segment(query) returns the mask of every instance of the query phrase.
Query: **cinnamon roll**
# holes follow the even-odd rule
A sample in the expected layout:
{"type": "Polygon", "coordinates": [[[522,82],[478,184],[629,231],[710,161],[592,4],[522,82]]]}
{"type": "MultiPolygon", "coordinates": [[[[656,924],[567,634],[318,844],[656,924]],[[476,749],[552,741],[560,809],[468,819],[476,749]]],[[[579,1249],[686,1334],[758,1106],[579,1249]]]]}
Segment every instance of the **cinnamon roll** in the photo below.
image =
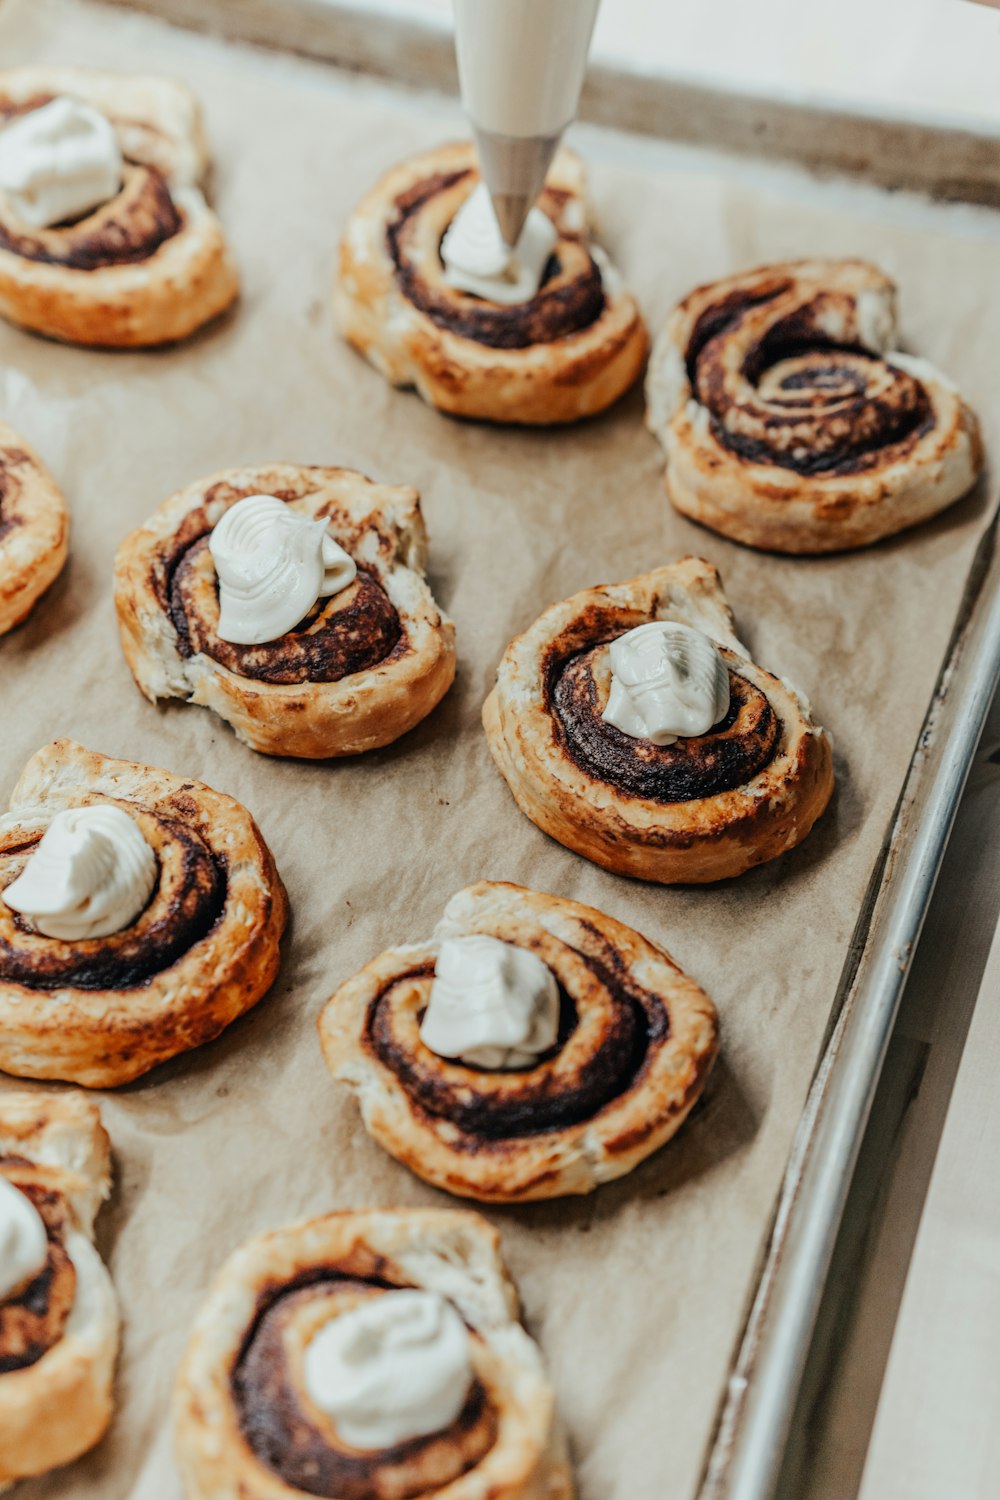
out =
{"type": "Polygon", "coordinates": [[[482,714],[492,755],[520,808],[538,827],[569,848],[615,872],[663,883],[704,883],[739,874],[792,848],[804,839],[829,802],[833,784],[831,741],[812,721],[808,704],[795,688],[756,665],[734,634],[734,621],[715,567],[693,556],[621,584],[589,589],[551,607],[507,647],[482,714]]]}
{"type": "Polygon", "coordinates": [[[481,882],[451,898],[430,942],[387,950],[339,988],[319,1018],[320,1038],[328,1068],[357,1093],[366,1128],[380,1145],[424,1180],[457,1195],[495,1203],[511,1203],[583,1193],[632,1170],[675,1134],[703,1090],[717,1051],[717,1020],[712,1001],[657,944],[591,907],[508,884],[481,882]]]}
{"type": "Polygon", "coordinates": [[[228,307],[238,294],[237,274],[220,225],[202,193],[209,162],[196,101],[183,83],[154,76],[127,76],[70,67],[26,66],[0,72],[0,313],[26,328],[73,343],[101,346],[151,346],[182,339],[228,307]]]}
{"type": "Polygon", "coordinates": [[[411,488],[381,486],[348,469],[275,465],[263,468],[223,471],[172,496],[117,552],[115,596],[123,648],[136,683],[148,699],[179,697],[214,709],[251,748],[268,754],[315,758],[351,755],[387,744],[410,730],[436,706],[454,680],[454,626],[436,605],[424,577],[428,540],[417,493],[411,488]]]}
{"type": "Polygon", "coordinates": [[[0,634],[6,633],[24,620],[61,571],[67,557],[69,521],[65,500],[37,455],[11,428],[0,422],[0,634]]]}
{"type": "Polygon", "coordinates": [[[131,1081],[157,1064],[214,1038],[265,995],[277,972],[288,901],[271,855],[250,814],[237,801],[189,778],[91,752],[62,739],[38,751],[27,764],[12,794],[10,814],[0,819],[0,1069],[22,1077],[69,1080],[91,1087],[111,1087],[131,1081]]]}
{"type": "Polygon", "coordinates": [[[647,423],[667,451],[666,493],[678,511],[739,542],[781,553],[821,553],[867,545],[935,515],[970,490],[983,463],[979,423],[952,383],[926,361],[898,352],[894,283],[869,263],[845,260],[792,262],[765,267],[695,289],[671,314],[654,347],[647,380],[647,423]]]}
{"type": "Polygon", "coordinates": [[[0,1487],[66,1464],[94,1446],[108,1429],[113,1409],[113,1374],[119,1339],[118,1309],[110,1278],[93,1244],[95,1216],[110,1189],[110,1144],[95,1103],[76,1093],[11,1092],[0,1095],[0,1298],[0,1487]]]}
{"type": "Polygon", "coordinates": [[[573,152],[561,149],[513,259],[505,248],[479,177],[473,144],[463,142],[425,152],[388,172],[353,212],[341,244],[333,307],[339,330],[393,385],[415,387],[425,401],[451,414],[508,423],[549,424],[570,422],[604,410],[639,378],[649,343],[638,307],[603,251],[589,243],[583,165],[573,152]]]}
{"type": "Polygon", "coordinates": [[[372,1210],[331,1214],[251,1239],[223,1265],[197,1318],[177,1382],[174,1405],[177,1452],[187,1500],[290,1500],[303,1495],[354,1500],[570,1500],[572,1488],[565,1447],[539,1350],[519,1324],[517,1294],[500,1257],[498,1233],[476,1214],[443,1210],[372,1210]]]}

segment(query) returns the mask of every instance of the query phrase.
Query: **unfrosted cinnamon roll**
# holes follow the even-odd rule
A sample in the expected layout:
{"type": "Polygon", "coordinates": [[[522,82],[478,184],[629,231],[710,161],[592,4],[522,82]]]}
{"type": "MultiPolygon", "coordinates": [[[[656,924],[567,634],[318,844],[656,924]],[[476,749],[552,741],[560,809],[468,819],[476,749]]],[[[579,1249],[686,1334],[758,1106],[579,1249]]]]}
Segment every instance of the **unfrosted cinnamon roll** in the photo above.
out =
{"type": "Polygon", "coordinates": [[[379,485],[347,469],[277,465],[225,471],[178,492],[120,546],[116,560],[115,598],[124,652],[140,690],[152,701],[176,696],[214,709],[250,747],[267,754],[319,758],[351,755],[390,743],[414,727],[434,708],[454,681],[454,626],[436,604],[424,577],[428,536],[415,489],[379,485]]]}
{"type": "Polygon", "coordinates": [[[0,1264],[0,1487],[70,1462],[98,1442],[111,1421],[113,1372],[118,1345],[118,1310],[110,1278],[93,1244],[94,1219],[110,1188],[110,1144],[95,1104],[75,1093],[13,1092],[0,1094],[0,1240],[4,1252],[0,1264]]]}
{"type": "Polygon", "coordinates": [[[183,338],[231,305],[238,292],[237,274],[218,221],[206,203],[202,189],[209,165],[197,104],[185,84],[166,78],[112,74],[71,67],[25,66],[0,73],[0,311],[17,324],[69,342],[102,346],[150,346],[183,338]]]}
{"type": "Polygon", "coordinates": [[[20,624],[62,570],[68,551],[69,518],[65,500],[38,456],[11,428],[0,422],[0,635],[20,624]]]}
{"type": "Polygon", "coordinates": [[[739,874],[794,847],[806,836],[829,802],[833,784],[831,741],[797,690],[754,663],[734,634],[734,622],[715,567],[699,558],[688,558],[621,584],[589,589],[547,609],[504,653],[482,716],[492,755],[523,813],[559,842],[614,872],[665,883],[704,883],[739,874]]]}
{"type": "Polygon", "coordinates": [[[211,1040],[266,993],[278,972],[278,946],[287,918],[287,899],[271,855],[250,814],[237,801],[190,778],[98,755],[64,739],[39,750],[27,764],[12,794],[10,814],[0,819],[0,1069],[23,1077],[68,1080],[96,1088],[125,1084],[164,1060],[211,1040]]]}
{"type": "Polygon", "coordinates": [[[519,1202],[585,1192],[630,1171],[676,1133],[700,1095],[717,1052],[717,1024],[714,1004],[661,948],[599,910],[504,883],[481,882],[451,898],[430,942],[387,950],[339,988],[318,1022],[324,1055],[332,1074],[356,1091],[366,1127],[378,1143],[422,1178],[455,1194],[488,1202],[519,1202]]]}
{"type": "Polygon", "coordinates": [[[333,306],[340,331],[396,386],[413,386],[428,403],[455,415],[509,423],[549,424],[570,422],[605,409],[636,381],[644,364],[648,342],[641,315],[603,251],[589,244],[583,166],[571,151],[560,150],[515,259],[509,264],[480,181],[473,145],[463,142],[423,153],[388,172],[353,212],[341,245],[333,306]]]}
{"type": "Polygon", "coordinates": [[[760,268],[696,289],[672,312],[654,347],[647,380],[648,424],[666,449],[666,491],[677,510],[725,535],[752,546],[789,553],[819,553],[863,546],[929,518],[968,492],[984,460],[978,422],[953,385],[928,362],[898,352],[894,283],[869,263],[848,260],[791,262],[760,268]]]}
{"type": "Polygon", "coordinates": [[[569,1500],[572,1490],[565,1448],[539,1351],[519,1324],[516,1292],[500,1257],[498,1233],[475,1214],[440,1210],[375,1210],[332,1214],[257,1237],[229,1257],[198,1315],[178,1379],[174,1402],[177,1451],[187,1500],[292,1500],[303,1495],[355,1500],[569,1500]]]}

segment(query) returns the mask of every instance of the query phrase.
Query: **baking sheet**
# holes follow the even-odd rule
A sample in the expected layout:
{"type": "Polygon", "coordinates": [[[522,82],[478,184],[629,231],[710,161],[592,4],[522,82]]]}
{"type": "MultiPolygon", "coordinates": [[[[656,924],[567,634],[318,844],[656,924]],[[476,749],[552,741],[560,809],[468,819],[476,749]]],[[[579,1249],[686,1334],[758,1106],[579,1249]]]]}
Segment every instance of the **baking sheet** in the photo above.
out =
{"type": "MultiPolygon", "coordinates": [[[[67,1472],[22,1487],[24,1500],[177,1500],[165,1406],[190,1319],[210,1274],[248,1234],[337,1205],[447,1203],[378,1151],[321,1063],[314,1018],[337,983],[383,947],[427,936],[451,892],[478,878],[509,879],[595,904],[666,944],[720,1005],[724,1051],[705,1100],[675,1142],[633,1174],[588,1199],[494,1212],[532,1331],[544,1346],[572,1439],[584,1500],[687,1500],[695,1488],[799,1112],[815,1065],[851,932],[935,681],[972,553],[986,519],[988,486],[929,527],[861,555],[810,562],[760,557],[677,518],[662,499],[660,450],[642,427],[637,393],[606,417],[566,433],[520,433],[452,422],[395,391],[334,338],[327,302],[334,244],[348,210],[384,166],[459,129],[453,106],[359,81],[301,61],[222,44],[79,0],[5,0],[0,7],[0,58],[163,69],[188,79],[203,100],[216,161],[215,199],[245,273],[239,313],[180,350],[123,356],[65,349],[0,326],[0,414],[39,448],[66,492],[74,518],[71,565],[25,627],[0,642],[0,735],[4,793],[38,744],[64,733],[93,748],[196,775],[244,800],[258,818],[289,888],[294,916],[281,976],[270,997],[215,1044],[102,1101],[115,1147],[117,1186],[99,1229],[126,1315],[117,1422],[102,1446],[67,1472]],[[585,586],[627,577],[692,550],[720,565],[743,637],[763,664],[805,688],[835,739],[840,790],[808,843],[787,858],[716,890],[662,890],[610,876],[550,842],[518,813],[490,761],[477,716],[502,647],[546,604],[585,586]],[[460,677],[442,708],[402,743],[352,764],[306,765],[257,758],[208,712],[176,704],[155,710],[137,695],[119,651],[109,590],[115,544],[173,489],[219,466],[274,460],[341,463],[421,488],[430,530],[432,586],[458,627],[460,677]]],[[[871,255],[900,280],[906,341],[956,375],[991,429],[1000,311],[990,297],[1000,226],[987,210],[936,207],[581,131],[607,242],[654,322],[694,283],[763,259],[820,252],[871,255]]]]}

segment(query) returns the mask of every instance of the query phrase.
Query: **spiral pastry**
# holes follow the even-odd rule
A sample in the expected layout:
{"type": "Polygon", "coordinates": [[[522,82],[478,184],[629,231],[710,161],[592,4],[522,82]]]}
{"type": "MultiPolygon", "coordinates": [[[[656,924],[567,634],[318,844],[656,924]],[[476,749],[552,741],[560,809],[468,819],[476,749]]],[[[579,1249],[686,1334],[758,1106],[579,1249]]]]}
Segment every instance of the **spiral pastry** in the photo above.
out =
{"type": "Polygon", "coordinates": [[[703,1090],[718,1048],[714,1004],[661,948],[615,920],[587,906],[504,883],[480,882],[451,898],[430,942],[387,950],[339,988],[318,1022],[322,1048],[329,1071],[357,1093],[366,1128],[379,1144],[423,1179],[454,1194],[486,1202],[511,1203],[583,1193],[632,1170],[676,1133],[703,1090]],[[558,988],[558,1026],[553,1046],[514,1068],[490,1069],[430,1051],[421,1034],[443,942],[482,933],[537,957],[558,988]]]}
{"type": "Polygon", "coordinates": [[[416,490],[378,485],[346,469],[275,465],[264,468],[229,470],[192,485],[167,500],[143,527],[126,538],[117,553],[115,598],[124,653],[140,690],[150,699],[177,697],[214,709],[251,748],[268,754],[315,758],[351,755],[390,743],[414,727],[437,705],[452,683],[455,670],[454,627],[435,602],[424,577],[428,538],[416,490]],[[262,492],[287,503],[299,516],[327,521],[327,530],[358,566],[353,584],[318,603],[291,631],[256,646],[237,645],[219,637],[219,592],[209,542],[214,528],[235,502],[262,492]]]}
{"type": "Polygon", "coordinates": [[[10,428],[0,422],[0,635],[20,624],[61,571],[67,557],[69,521],[65,500],[35,452],[10,428]]]}
{"type": "Polygon", "coordinates": [[[206,203],[202,188],[209,166],[197,102],[183,83],[154,76],[125,76],[71,67],[27,66],[0,72],[0,129],[59,98],[78,100],[112,122],[124,158],[120,188],[112,198],[81,217],[43,229],[27,223],[0,190],[0,313],[26,328],[73,343],[100,346],[151,346],[182,339],[226,309],[238,295],[238,276],[217,218],[206,203]]]}
{"type": "Polygon", "coordinates": [[[153,852],[156,873],[151,895],[136,917],[111,935],[68,940],[45,935],[2,899],[0,903],[0,1069],[22,1077],[69,1080],[91,1087],[111,1087],[131,1081],[164,1060],[209,1041],[262,998],[278,973],[278,944],[287,920],[287,899],[271,855],[250,814],[237,801],[198,782],[162,770],[111,759],[61,739],[38,751],[27,764],[12,794],[10,814],[0,820],[0,892],[7,891],[21,875],[55,816],[65,809],[108,804],[126,811],[153,852]]]}
{"type": "Polygon", "coordinates": [[[647,380],[647,423],[667,451],[666,490],[676,509],[709,527],[747,545],[788,553],[821,553],[867,545],[937,514],[969,490],[983,463],[978,421],[952,384],[926,361],[896,352],[895,284],[874,267],[859,261],[800,261],[761,268],[696,289],[671,314],[654,347],[647,380]]]}
{"type": "Polygon", "coordinates": [[[664,883],[703,883],[737,875],[799,844],[826,807],[834,785],[830,737],[811,721],[808,705],[793,687],[754,664],[734,634],[734,622],[715,567],[699,558],[687,558],[626,583],[587,590],[549,608],[505,650],[482,717],[493,758],[522,811],[545,832],[569,848],[618,873],[664,883]],[[664,746],[622,732],[603,717],[610,696],[610,644],[640,624],[673,620],[700,630],[718,649],[729,672],[729,709],[708,731],[664,746]]]}
{"type": "Polygon", "coordinates": [[[44,1262],[0,1300],[0,1487],[70,1462],[98,1442],[111,1421],[113,1373],[119,1338],[117,1303],[109,1276],[92,1242],[96,1212],[110,1191],[110,1146],[96,1104],[74,1093],[11,1092],[0,1095],[0,1182],[14,1186],[41,1216],[45,1235],[44,1262]]]}
{"type": "MultiPolygon", "coordinates": [[[[174,1407],[177,1451],[187,1500],[292,1500],[306,1494],[338,1500],[543,1500],[570,1500],[572,1489],[565,1448],[539,1351],[518,1322],[518,1297],[499,1254],[499,1236],[478,1214],[440,1210],[385,1210],[330,1214],[255,1238],[231,1256],[218,1275],[198,1315],[177,1382],[174,1407]],[[383,1303],[406,1289],[440,1296],[464,1326],[469,1358],[467,1377],[458,1391],[457,1414],[441,1428],[389,1445],[359,1447],[345,1440],[336,1421],[312,1399],[308,1382],[309,1346],[319,1333],[361,1306],[383,1303]]],[[[380,1394],[391,1418],[395,1397],[409,1394],[390,1352],[380,1394]]]]}
{"type": "Polygon", "coordinates": [[[462,142],[423,153],[388,172],[353,212],[342,242],[334,295],[334,312],[340,332],[395,386],[415,387],[425,401],[451,414],[500,422],[539,424],[567,423],[606,409],[637,380],[645,360],[649,341],[638,307],[602,251],[588,244],[584,168],[572,151],[560,150],[538,203],[559,233],[536,296],[508,307],[453,288],[445,279],[440,245],[454,218],[479,182],[474,146],[462,142]]]}

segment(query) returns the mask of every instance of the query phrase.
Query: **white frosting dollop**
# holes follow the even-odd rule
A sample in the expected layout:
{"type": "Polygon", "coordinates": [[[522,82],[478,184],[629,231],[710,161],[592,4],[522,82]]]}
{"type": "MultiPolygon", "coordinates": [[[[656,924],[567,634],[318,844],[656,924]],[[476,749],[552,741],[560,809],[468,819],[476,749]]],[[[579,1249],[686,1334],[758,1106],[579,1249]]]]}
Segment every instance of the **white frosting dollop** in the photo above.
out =
{"type": "Polygon", "coordinates": [[[383,1292],[321,1325],[304,1350],[304,1382],[311,1401],[332,1418],[341,1436],[356,1449],[380,1449],[448,1428],[465,1405],[473,1374],[469,1334],[456,1308],[438,1293],[419,1289],[383,1292]]]}
{"type": "Polygon", "coordinates": [[[0,1176],[0,1302],[7,1298],[14,1290],[42,1271],[46,1263],[48,1252],[48,1241],[44,1222],[31,1200],[7,1178],[0,1176]]]}
{"type": "Polygon", "coordinates": [[[256,644],[276,640],[298,624],[319,599],[338,593],[353,583],[358,569],[353,559],[330,535],[327,521],[301,515],[275,496],[255,493],[229,507],[211,533],[209,546],[218,576],[220,615],[217,633],[221,639],[240,644],[256,644]]]}
{"type": "Polygon", "coordinates": [[[673,744],[677,738],[703,735],[727,713],[730,699],[728,670],[716,646],[699,630],[676,622],[654,621],[632,629],[611,643],[609,651],[612,674],[610,693],[602,718],[630,736],[663,746],[673,744]]]}
{"type": "Polygon", "coordinates": [[[145,906],[157,880],[157,858],[136,822],[122,808],[109,804],[95,804],[61,811],[53,818],[19,877],[1,892],[4,904],[26,917],[33,927],[45,936],[72,941],[108,936],[127,927],[145,906]]]}
{"type": "Polygon", "coordinates": [[[458,211],[441,244],[441,254],[445,269],[445,281],[455,289],[468,292],[499,305],[514,305],[530,300],[538,292],[546,264],[558,239],[558,232],[549,217],[536,207],[531,210],[516,248],[512,251],[503,240],[486,186],[480,183],[458,211]]]}
{"type": "Polygon", "coordinates": [[[17,118],[0,130],[0,186],[16,216],[34,227],[47,227],[79,217],[114,197],[121,185],[123,162],[117,134],[108,119],[89,106],[71,98],[62,96],[17,118]]]}
{"type": "Polygon", "coordinates": [[[535,953],[482,933],[444,940],[439,950],[428,1005],[420,1027],[420,1038],[433,1053],[486,1069],[513,1069],[527,1067],[557,1042],[559,1021],[559,991],[552,972],[535,953]]]}

